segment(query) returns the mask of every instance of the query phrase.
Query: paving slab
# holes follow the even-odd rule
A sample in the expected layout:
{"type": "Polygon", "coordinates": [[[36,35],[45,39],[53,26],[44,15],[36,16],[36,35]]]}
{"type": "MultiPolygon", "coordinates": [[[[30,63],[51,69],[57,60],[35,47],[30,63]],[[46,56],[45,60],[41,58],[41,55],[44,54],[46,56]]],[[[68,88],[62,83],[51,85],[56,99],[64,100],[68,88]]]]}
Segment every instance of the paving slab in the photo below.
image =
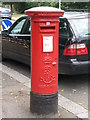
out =
{"type": "Polygon", "coordinates": [[[68,111],[64,109],[59,106],[58,108],[58,112],[57,114],[45,115],[40,115],[32,114],[30,111],[30,88],[19,82],[15,79],[8,75],[4,73],[2,73],[2,99],[3,97],[2,102],[2,114],[3,118],[77,118],[77,117],[68,111]]]}

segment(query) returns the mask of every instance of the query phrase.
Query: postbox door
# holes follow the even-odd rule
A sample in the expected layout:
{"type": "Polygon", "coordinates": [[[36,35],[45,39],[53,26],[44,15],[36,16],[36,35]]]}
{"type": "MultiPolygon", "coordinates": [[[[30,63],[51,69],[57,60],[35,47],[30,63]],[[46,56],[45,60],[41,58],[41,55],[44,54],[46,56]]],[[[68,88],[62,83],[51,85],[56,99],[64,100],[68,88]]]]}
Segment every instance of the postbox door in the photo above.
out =
{"type": "Polygon", "coordinates": [[[48,94],[58,92],[58,38],[60,38],[56,36],[59,36],[59,22],[55,22],[50,25],[52,26],[45,26],[44,21],[42,25],[46,27],[41,27],[41,24],[39,24],[36,22],[32,22],[31,25],[32,29],[31,33],[32,31],[31,48],[32,53],[31,56],[31,65],[33,66],[31,72],[31,80],[32,78],[31,85],[32,91],[37,93],[44,94],[48,94]],[[58,32],[55,31],[57,30],[58,32]],[[33,57],[32,55],[33,53],[33,57]]]}
{"type": "Polygon", "coordinates": [[[46,87],[48,91],[48,88],[51,88],[51,91],[55,90],[54,91],[58,89],[57,82],[58,82],[57,78],[58,80],[57,72],[58,74],[58,50],[57,41],[55,41],[55,34],[43,34],[42,37],[42,66],[41,64],[42,68],[40,78],[40,83],[41,87],[46,87]]]}

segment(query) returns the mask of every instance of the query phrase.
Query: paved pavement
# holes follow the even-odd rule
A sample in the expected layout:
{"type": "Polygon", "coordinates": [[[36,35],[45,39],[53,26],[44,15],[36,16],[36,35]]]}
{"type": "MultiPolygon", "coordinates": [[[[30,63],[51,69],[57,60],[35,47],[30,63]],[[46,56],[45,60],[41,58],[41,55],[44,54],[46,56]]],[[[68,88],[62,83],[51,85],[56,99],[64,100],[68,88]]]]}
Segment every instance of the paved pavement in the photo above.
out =
{"type": "Polygon", "coordinates": [[[42,117],[47,118],[76,118],[75,115],[74,115],[66,110],[62,108],[59,106],[58,110],[58,114],[44,116],[40,115],[32,114],[30,111],[30,88],[26,86],[22,83],[18,81],[12,77],[7,74],[2,72],[2,98],[3,98],[2,105],[2,117],[5,118],[44,118],[42,117]]]}
{"type": "Polygon", "coordinates": [[[88,117],[88,110],[83,107],[80,105],[63,96],[59,94],[59,100],[58,105],[59,103],[58,110],[58,114],[54,115],[44,116],[38,116],[34,114],[30,113],[30,105],[29,107],[30,101],[30,90],[31,86],[30,83],[30,79],[27,75],[23,75],[23,74],[18,72],[15,70],[8,67],[4,65],[0,64],[0,66],[2,73],[3,87],[2,91],[3,95],[3,117],[6,118],[10,117],[17,118],[40,118],[44,117],[55,118],[86,118],[88,117]]]}

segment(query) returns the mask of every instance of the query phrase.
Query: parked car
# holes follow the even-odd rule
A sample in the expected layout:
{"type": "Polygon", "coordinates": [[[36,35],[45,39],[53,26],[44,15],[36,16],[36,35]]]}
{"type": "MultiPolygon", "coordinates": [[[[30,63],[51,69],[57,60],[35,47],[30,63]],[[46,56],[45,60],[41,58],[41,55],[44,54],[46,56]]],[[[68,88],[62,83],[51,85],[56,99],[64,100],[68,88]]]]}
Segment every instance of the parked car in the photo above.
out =
{"type": "Polygon", "coordinates": [[[7,8],[1,7],[0,8],[0,16],[2,19],[7,18],[7,19],[11,19],[11,10],[7,8]]]}
{"type": "MultiPolygon", "coordinates": [[[[59,73],[62,74],[66,74],[71,75],[88,73],[88,66],[90,66],[90,29],[88,29],[88,21],[89,17],[88,13],[70,12],[66,12],[64,16],[62,17],[60,17],[59,28],[59,73]]],[[[10,28],[11,29],[2,32],[2,44],[3,58],[8,58],[22,62],[26,64],[30,65],[30,46],[31,48],[30,35],[31,30],[30,23],[30,18],[27,16],[22,16],[24,17],[20,17],[10,28]]]]}

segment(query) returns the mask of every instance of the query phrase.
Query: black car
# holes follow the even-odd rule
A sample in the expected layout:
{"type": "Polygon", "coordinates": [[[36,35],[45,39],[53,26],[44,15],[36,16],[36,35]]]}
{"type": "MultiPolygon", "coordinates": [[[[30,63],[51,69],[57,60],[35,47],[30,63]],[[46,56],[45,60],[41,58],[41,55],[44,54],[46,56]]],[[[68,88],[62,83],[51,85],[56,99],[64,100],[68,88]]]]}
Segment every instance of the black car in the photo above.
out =
{"type": "MultiPolygon", "coordinates": [[[[90,49],[90,30],[88,26],[89,13],[79,12],[66,12],[63,17],[60,17],[59,28],[59,73],[62,74],[66,74],[70,75],[77,74],[81,74],[88,73],[88,66],[90,66],[90,53],[89,55],[90,49]]],[[[28,16],[24,16],[20,18],[9,28],[11,29],[2,32],[2,54],[3,58],[8,58],[25,63],[26,64],[30,65],[30,43],[31,45],[30,36],[31,29],[30,24],[30,19],[28,16]]]]}

